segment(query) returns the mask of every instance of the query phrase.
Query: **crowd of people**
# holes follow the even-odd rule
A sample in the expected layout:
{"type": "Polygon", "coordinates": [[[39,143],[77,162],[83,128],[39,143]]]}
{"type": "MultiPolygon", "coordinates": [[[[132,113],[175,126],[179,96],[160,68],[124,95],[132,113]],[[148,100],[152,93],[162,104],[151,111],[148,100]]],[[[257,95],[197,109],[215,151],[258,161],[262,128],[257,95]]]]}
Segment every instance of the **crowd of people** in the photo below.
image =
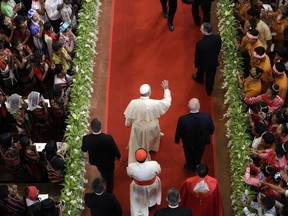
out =
{"type": "MultiPolygon", "coordinates": [[[[81,0],[31,0],[25,1],[15,0],[1,0],[0,5],[0,122],[0,149],[1,159],[11,177],[11,181],[15,183],[37,183],[44,182],[59,183],[64,182],[66,145],[57,146],[56,141],[62,141],[66,126],[65,121],[68,115],[68,107],[71,87],[74,73],[72,61],[75,54],[74,48],[76,43],[77,15],[81,5],[81,0]],[[46,143],[44,150],[38,151],[35,142],[46,143]]],[[[42,209],[47,208],[49,200],[53,203],[52,213],[48,215],[61,215],[62,210],[56,212],[56,206],[53,200],[45,198],[37,208],[38,214],[29,212],[28,202],[19,195],[16,186],[0,185],[0,215],[41,215],[47,215],[39,212],[42,209]]],[[[30,189],[36,186],[29,186],[30,189]]]]}
{"type": "Polygon", "coordinates": [[[287,92],[288,50],[287,41],[288,37],[288,13],[286,1],[270,1],[264,2],[258,1],[247,1],[237,1],[235,9],[238,20],[238,29],[241,36],[241,42],[234,41],[242,56],[244,61],[244,70],[237,73],[239,85],[243,101],[249,108],[247,113],[250,125],[251,133],[253,140],[249,150],[251,154],[246,163],[246,168],[244,177],[246,185],[250,185],[252,190],[259,194],[254,203],[243,190],[242,204],[243,204],[245,215],[251,215],[251,209],[256,209],[259,215],[288,215],[285,189],[287,185],[287,170],[288,132],[287,92]]]}

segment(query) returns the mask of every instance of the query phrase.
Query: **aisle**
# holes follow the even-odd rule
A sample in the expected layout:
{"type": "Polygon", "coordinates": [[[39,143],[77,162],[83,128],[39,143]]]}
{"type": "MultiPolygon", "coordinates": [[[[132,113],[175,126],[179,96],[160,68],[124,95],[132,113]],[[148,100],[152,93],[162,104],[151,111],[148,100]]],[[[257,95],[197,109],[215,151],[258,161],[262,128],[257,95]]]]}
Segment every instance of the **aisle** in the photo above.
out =
{"type": "MultiPolygon", "coordinates": [[[[162,168],[162,172],[160,176],[162,183],[162,206],[166,205],[165,196],[168,189],[172,187],[178,188],[184,180],[191,175],[183,171],[183,166],[185,161],[182,147],[173,143],[175,130],[178,117],[188,112],[187,105],[189,99],[193,97],[199,98],[201,105],[201,111],[212,112],[211,97],[206,96],[204,87],[192,81],[191,75],[195,70],[193,62],[194,56],[195,43],[202,36],[199,30],[199,26],[195,26],[192,20],[191,10],[191,6],[184,5],[178,0],[178,9],[174,19],[175,32],[169,32],[167,24],[167,20],[162,17],[160,1],[156,0],[152,1],[138,0],[139,1],[126,0],[125,3],[118,1],[113,1],[111,43],[108,81],[106,115],[107,119],[105,131],[112,134],[121,151],[123,157],[122,161],[116,161],[115,180],[115,193],[119,201],[123,208],[125,216],[129,216],[129,185],[131,181],[126,173],[127,159],[128,150],[126,148],[129,138],[130,130],[124,126],[125,119],[123,113],[130,100],[139,97],[139,88],[142,83],[149,83],[152,88],[152,94],[151,98],[160,99],[163,97],[163,90],[160,84],[163,79],[169,80],[172,93],[172,106],[165,115],[160,118],[161,131],[166,135],[161,138],[161,143],[159,152],[152,155],[152,159],[158,161],[162,168]]],[[[209,145],[206,149],[203,162],[208,164],[210,171],[210,175],[214,176],[214,168],[213,145],[209,145]]]]}

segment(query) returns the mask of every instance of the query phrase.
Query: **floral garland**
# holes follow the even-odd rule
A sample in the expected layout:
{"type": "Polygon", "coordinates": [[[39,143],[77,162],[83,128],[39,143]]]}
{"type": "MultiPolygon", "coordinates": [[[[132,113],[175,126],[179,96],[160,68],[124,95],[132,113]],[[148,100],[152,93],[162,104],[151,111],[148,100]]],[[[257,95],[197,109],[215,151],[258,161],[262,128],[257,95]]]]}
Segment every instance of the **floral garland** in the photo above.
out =
{"type": "Polygon", "coordinates": [[[224,77],[223,88],[226,89],[225,98],[225,102],[223,102],[229,106],[224,116],[228,119],[226,124],[227,132],[227,136],[229,140],[228,145],[230,156],[231,182],[232,192],[231,199],[234,215],[244,215],[241,199],[244,192],[251,197],[252,193],[249,186],[245,184],[244,177],[246,163],[246,159],[249,154],[248,149],[251,143],[251,137],[247,132],[249,128],[248,118],[245,114],[246,106],[242,101],[240,97],[240,91],[238,84],[237,71],[243,71],[243,61],[238,51],[233,42],[236,38],[238,33],[236,23],[236,19],[234,15],[234,9],[235,5],[233,0],[220,0],[217,4],[217,13],[219,21],[218,27],[222,40],[222,52],[224,68],[221,70],[224,77]]]}
{"type": "Polygon", "coordinates": [[[68,124],[65,133],[65,140],[68,144],[68,153],[65,159],[67,165],[65,179],[63,183],[64,187],[61,192],[61,200],[65,201],[65,206],[64,215],[70,215],[74,216],[81,215],[83,208],[84,210],[82,196],[84,189],[84,184],[87,180],[84,178],[85,170],[85,160],[81,150],[82,140],[82,136],[88,132],[88,121],[90,110],[90,100],[93,89],[91,86],[93,81],[92,80],[94,61],[94,57],[96,54],[96,45],[98,30],[98,19],[100,11],[101,2],[98,0],[86,0],[82,3],[82,7],[79,12],[79,23],[77,31],[77,41],[75,51],[76,55],[73,60],[74,67],[77,73],[74,75],[71,93],[71,101],[69,104],[69,110],[70,114],[67,121],[68,124]]]}

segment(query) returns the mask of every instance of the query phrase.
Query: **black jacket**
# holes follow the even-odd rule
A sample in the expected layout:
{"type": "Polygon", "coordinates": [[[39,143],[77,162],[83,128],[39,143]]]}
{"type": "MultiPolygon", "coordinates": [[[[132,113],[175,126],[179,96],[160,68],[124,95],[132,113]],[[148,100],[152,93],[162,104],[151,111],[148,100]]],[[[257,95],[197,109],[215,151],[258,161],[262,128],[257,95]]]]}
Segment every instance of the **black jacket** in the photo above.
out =
{"type": "Polygon", "coordinates": [[[99,168],[98,169],[103,171],[114,170],[114,164],[115,158],[120,159],[121,155],[119,150],[112,136],[108,134],[102,133],[96,135],[92,133],[83,137],[82,144],[82,149],[83,153],[88,151],[89,155],[89,161],[91,165],[95,165],[99,168]]]}
{"type": "Polygon", "coordinates": [[[204,35],[204,37],[196,43],[194,64],[196,68],[200,68],[204,69],[209,68],[215,68],[219,65],[218,60],[218,56],[221,49],[221,39],[219,35],[212,34],[210,35],[204,35]]]}
{"type": "Polygon", "coordinates": [[[189,147],[198,146],[203,146],[210,143],[210,137],[214,132],[214,125],[210,114],[208,113],[203,112],[200,112],[196,113],[190,113],[186,115],[181,116],[178,120],[175,136],[174,142],[179,143],[181,138],[182,140],[183,146],[191,146],[189,147]]]}
{"type": "Polygon", "coordinates": [[[157,210],[156,211],[154,215],[155,216],[193,216],[191,209],[187,207],[182,207],[178,206],[177,208],[172,208],[168,207],[157,210]]]}

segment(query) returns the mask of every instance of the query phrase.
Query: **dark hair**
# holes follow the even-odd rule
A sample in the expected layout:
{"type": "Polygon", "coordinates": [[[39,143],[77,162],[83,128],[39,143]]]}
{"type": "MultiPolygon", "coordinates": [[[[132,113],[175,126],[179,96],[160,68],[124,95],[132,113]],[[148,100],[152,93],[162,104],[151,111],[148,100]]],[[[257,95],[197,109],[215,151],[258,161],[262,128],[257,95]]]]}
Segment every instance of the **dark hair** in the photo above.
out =
{"type": "Polygon", "coordinates": [[[61,64],[55,64],[55,67],[54,72],[56,75],[60,74],[63,69],[63,65],[61,64]]]}
{"type": "Polygon", "coordinates": [[[269,111],[269,110],[268,106],[266,102],[261,102],[260,105],[260,111],[265,112],[263,113],[268,113],[269,111]]]}
{"type": "Polygon", "coordinates": [[[178,190],[174,188],[173,188],[169,190],[168,189],[167,195],[167,199],[168,203],[172,206],[174,206],[178,205],[178,204],[180,200],[180,194],[178,190]]]}
{"type": "Polygon", "coordinates": [[[277,142],[274,148],[275,153],[278,158],[279,158],[283,157],[286,153],[287,152],[283,150],[282,143],[278,142],[277,142]]]}
{"type": "Polygon", "coordinates": [[[56,42],[53,42],[52,47],[53,51],[56,52],[64,46],[58,41],[54,41],[56,42]]]}
{"type": "Polygon", "coordinates": [[[264,162],[260,167],[261,172],[263,173],[265,177],[272,175],[271,174],[274,170],[272,166],[271,165],[264,162]]]}
{"type": "Polygon", "coordinates": [[[204,178],[208,173],[208,168],[206,164],[200,163],[196,168],[196,172],[199,177],[204,178]]]}
{"type": "Polygon", "coordinates": [[[45,31],[48,31],[52,26],[53,25],[49,22],[45,22],[43,26],[45,31]]]}
{"type": "Polygon", "coordinates": [[[274,133],[264,133],[262,136],[263,141],[264,139],[265,144],[273,145],[272,144],[274,143],[275,139],[274,135],[272,134],[274,133]]]}
{"type": "Polygon", "coordinates": [[[41,216],[57,216],[57,211],[55,203],[53,199],[52,198],[48,198],[42,201],[41,202],[41,216]]]}
{"type": "Polygon", "coordinates": [[[99,132],[101,129],[101,122],[96,118],[94,118],[91,122],[91,128],[93,132],[99,132]]]}
{"type": "Polygon", "coordinates": [[[249,29],[248,32],[253,36],[258,36],[259,35],[259,31],[255,29],[249,29]]]}
{"type": "Polygon", "coordinates": [[[4,133],[0,135],[0,143],[3,148],[8,148],[12,146],[12,137],[10,133],[4,133]]]}
{"type": "Polygon", "coordinates": [[[58,85],[54,85],[52,89],[52,98],[60,98],[62,94],[62,90],[64,89],[60,88],[62,87],[58,85]]]}
{"type": "Polygon", "coordinates": [[[57,153],[57,146],[55,141],[54,140],[50,140],[50,142],[49,140],[45,146],[44,150],[46,158],[49,162],[50,162],[57,153]]]}
{"type": "Polygon", "coordinates": [[[279,123],[284,123],[285,122],[285,118],[284,114],[280,111],[279,110],[276,114],[275,112],[276,122],[276,123],[281,124],[279,123]]]}
{"type": "Polygon", "coordinates": [[[263,134],[267,129],[267,126],[264,124],[260,122],[256,122],[258,123],[255,123],[254,127],[255,129],[255,133],[259,134],[263,134]]]}
{"type": "Polygon", "coordinates": [[[24,137],[23,135],[20,139],[20,144],[22,148],[27,148],[25,147],[29,146],[31,140],[30,137],[24,135],[24,137]]]}
{"type": "Polygon", "coordinates": [[[213,28],[211,24],[207,22],[205,22],[201,25],[203,25],[203,30],[207,33],[209,34],[212,33],[213,28]]]}
{"type": "Polygon", "coordinates": [[[7,185],[0,185],[0,199],[1,201],[5,201],[8,197],[9,193],[9,190],[7,185]]]}
{"type": "Polygon", "coordinates": [[[257,25],[257,20],[254,18],[250,18],[249,21],[250,25],[252,29],[256,29],[257,25]]]}
{"type": "Polygon", "coordinates": [[[288,203],[284,204],[284,205],[281,211],[281,216],[285,216],[288,215],[288,203]]]}
{"type": "Polygon", "coordinates": [[[17,24],[15,25],[19,27],[25,20],[26,19],[22,16],[21,15],[17,15],[14,19],[14,23],[17,24]]]}
{"type": "Polygon", "coordinates": [[[96,178],[92,183],[91,185],[93,192],[98,193],[102,193],[104,190],[104,185],[105,183],[103,179],[101,178],[96,178]]]}
{"type": "Polygon", "coordinates": [[[273,96],[277,96],[279,92],[279,85],[275,83],[269,88],[272,90],[272,94],[273,96]]]}
{"type": "Polygon", "coordinates": [[[261,199],[261,201],[265,210],[269,210],[273,208],[275,205],[275,200],[271,197],[267,196],[263,196],[261,199]]]}
{"type": "Polygon", "coordinates": [[[277,70],[281,72],[284,71],[285,71],[285,66],[283,62],[279,61],[275,63],[275,66],[277,70]]]}
{"type": "Polygon", "coordinates": [[[260,19],[260,14],[261,12],[256,6],[251,8],[247,11],[247,14],[258,19],[260,19]]]}
{"type": "Polygon", "coordinates": [[[254,49],[254,50],[258,55],[262,56],[265,52],[265,48],[261,46],[259,46],[254,49]]]}
{"type": "Polygon", "coordinates": [[[18,45],[22,43],[22,40],[18,38],[13,38],[11,42],[12,47],[16,48],[18,45]]]}

